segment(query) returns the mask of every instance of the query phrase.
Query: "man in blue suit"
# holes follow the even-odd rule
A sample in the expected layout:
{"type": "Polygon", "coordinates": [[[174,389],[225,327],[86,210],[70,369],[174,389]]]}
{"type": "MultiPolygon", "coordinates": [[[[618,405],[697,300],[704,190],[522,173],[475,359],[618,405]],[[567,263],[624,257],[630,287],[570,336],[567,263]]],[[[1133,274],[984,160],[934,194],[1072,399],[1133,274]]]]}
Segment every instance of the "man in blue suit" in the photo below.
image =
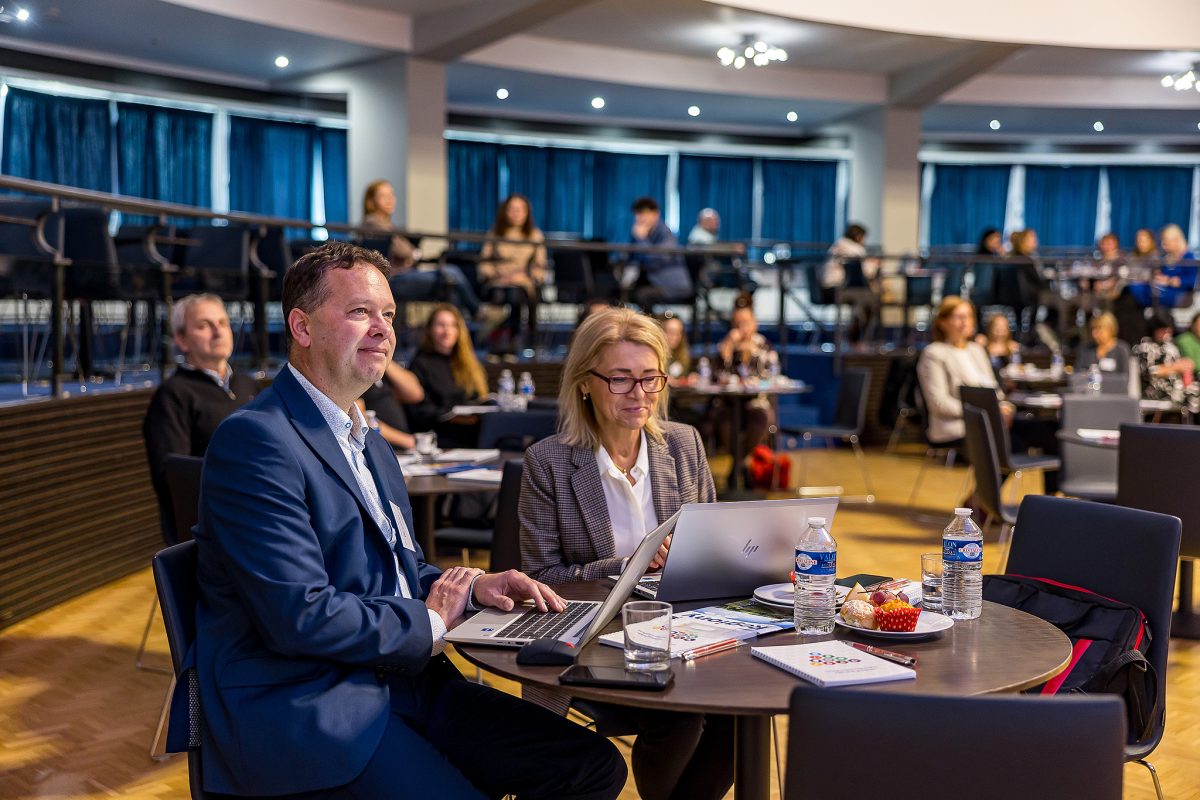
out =
{"type": "Polygon", "coordinates": [[[205,462],[197,540],[199,555],[196,661],[203,718],[204,788],[210,792],[313,798],[481,798],[513,793],[522,798],[615,798],[625,782],[625,764],[610,742],[533,704],[463,679],[442,653],[445,632],[466,611],[485,604],[507,610],[529,598],[543,611],[566,607],[554,591],[517,571],[491,575],[459,566],[443,573],[427,563],[413,538],[410,502],[391,448],[367,426],[354,401],[384,373],[394,351],[394,304],[387,280],[388,262],[373,251],[333,242],[303,257],[284,275],[283,306],[289,340],[289,361],[269,389],[217,428],[205,462]]]}

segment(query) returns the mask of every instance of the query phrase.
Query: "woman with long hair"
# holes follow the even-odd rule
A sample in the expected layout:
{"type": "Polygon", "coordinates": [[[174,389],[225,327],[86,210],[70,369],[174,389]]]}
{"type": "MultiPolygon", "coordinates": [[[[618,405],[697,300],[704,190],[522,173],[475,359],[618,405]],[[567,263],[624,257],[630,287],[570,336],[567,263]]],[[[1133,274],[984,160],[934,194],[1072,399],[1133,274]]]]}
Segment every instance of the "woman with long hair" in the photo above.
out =
{"type": "Polygon", "coordinates": [[[453,407],[485,398],[488,392],[486,373],[475,355],[466,322],[456,307],[446,302],[435,306],[426,323],[418,349],[409,368],[416,376],[424,390],[424,400],[410,408],[409,414],[414,431],[438,431],[440,441],[457,446],[473,446],[474,429],[467,431],[461,421],[442,421],[453,407]]]}
{"type": "Polygon", "coordinates": [[[510,194],[499,206],[489,235],[494,238],[483,245],[479,273],[484,282],[483,287],[484,295],[492,302],[508,305],[510,309],[509,317],[499,330],[506,331],[510,340],[515,340],[520,335],[522,310],[527,311],[530,337],[536,332],[536,309],[541,287],[546,278],[547,255],[543,242],[544,234],[536,227],[529,199],[519,194],[510,194]]]}

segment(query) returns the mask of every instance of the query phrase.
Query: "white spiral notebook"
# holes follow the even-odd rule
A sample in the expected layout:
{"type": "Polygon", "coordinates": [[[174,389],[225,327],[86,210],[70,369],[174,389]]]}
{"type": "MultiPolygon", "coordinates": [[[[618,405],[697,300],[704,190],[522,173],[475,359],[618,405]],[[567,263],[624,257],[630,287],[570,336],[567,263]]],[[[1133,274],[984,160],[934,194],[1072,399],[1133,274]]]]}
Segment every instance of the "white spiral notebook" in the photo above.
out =
{"type": "Polygon", "coordinates": [[[813,643],[751,648],[752,655],[822,687],[828,687],[912,679],[916,677],[915,670],[890,662],[854,648],[843,642],[835,640],[828,640],[813,643]]]}

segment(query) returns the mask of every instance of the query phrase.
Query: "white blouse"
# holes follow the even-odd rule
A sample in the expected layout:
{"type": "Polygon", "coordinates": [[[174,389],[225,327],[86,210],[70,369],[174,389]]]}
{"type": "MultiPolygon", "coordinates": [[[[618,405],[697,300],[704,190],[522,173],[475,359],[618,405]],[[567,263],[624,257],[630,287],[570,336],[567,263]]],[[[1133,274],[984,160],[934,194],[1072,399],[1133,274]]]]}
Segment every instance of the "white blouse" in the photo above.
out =
{"type": "Polygon", "coordinates": [[[646,434],[642,432],[637,460],[629,472],[636,482],[632,486],[628,479],[616,466],[606,449],[601,445],[595,454],[614,537],[615,557],[625,558],[633,554],[647,532],[656,528],[659,523],[654,509],[652,485],[650,480],[646,434]]]}

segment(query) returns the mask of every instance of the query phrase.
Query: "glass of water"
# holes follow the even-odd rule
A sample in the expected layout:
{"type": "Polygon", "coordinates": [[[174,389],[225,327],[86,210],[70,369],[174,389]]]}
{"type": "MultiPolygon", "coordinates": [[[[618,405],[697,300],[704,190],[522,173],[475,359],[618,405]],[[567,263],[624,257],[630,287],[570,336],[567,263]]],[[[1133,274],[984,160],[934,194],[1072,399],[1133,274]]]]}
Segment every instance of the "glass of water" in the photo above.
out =
{"type": "Polygon", "coordinates": [[[414,433],[414,451],[425,460],[429,459],[437,453],[437,438],[435,433],[431,432],[414,433]]]}
{"type": "Polygon", "coordinates": [[[940,614],[942,607],[942,600],[943,556],[942,552],[921,554],[921,563],[922,609],[940,614]]]}
{"type": "Polygon", "coordinates": [[[632,601],[624,604],[622,612],[624,633],[624,657],[626,670],[653,671],[669,669],[672,606],[668,603],[657,601],[632,601]]]}

